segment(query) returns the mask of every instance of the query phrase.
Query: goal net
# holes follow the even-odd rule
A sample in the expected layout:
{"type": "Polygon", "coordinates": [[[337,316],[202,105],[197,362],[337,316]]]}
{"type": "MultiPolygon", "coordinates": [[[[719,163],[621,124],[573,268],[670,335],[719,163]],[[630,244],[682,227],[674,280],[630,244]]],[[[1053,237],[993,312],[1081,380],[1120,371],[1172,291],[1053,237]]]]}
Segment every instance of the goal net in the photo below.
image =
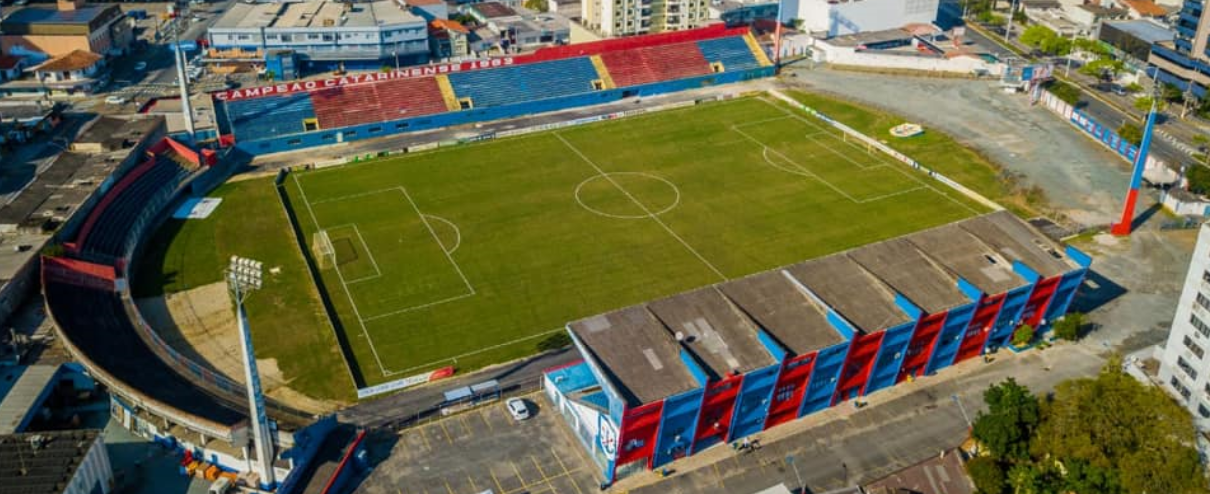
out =
{"type": "Polygon", "coordinates": [[[312,251],[320,269],[328,269],[335,266],[335,250],[328,234],[326,230],[321,230],[313,235],[312,244],[312,251]]]}

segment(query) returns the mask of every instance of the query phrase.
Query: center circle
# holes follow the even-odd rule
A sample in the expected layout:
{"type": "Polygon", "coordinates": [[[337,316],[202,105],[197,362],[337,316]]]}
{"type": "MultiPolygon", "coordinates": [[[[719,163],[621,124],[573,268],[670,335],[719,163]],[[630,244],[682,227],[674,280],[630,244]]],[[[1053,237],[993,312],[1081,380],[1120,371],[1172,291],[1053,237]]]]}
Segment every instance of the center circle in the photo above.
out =
{"type": "Polygon", "coordinates": [[[680,192],[676,185],[664,178],[646,172],[613,172],[593,176],[583,181],[575,188],[575,198],[582,207],[591,212],[606,217],[622,219],[639,219],[662,215],[674,209],[680,202],[680,192]]]}

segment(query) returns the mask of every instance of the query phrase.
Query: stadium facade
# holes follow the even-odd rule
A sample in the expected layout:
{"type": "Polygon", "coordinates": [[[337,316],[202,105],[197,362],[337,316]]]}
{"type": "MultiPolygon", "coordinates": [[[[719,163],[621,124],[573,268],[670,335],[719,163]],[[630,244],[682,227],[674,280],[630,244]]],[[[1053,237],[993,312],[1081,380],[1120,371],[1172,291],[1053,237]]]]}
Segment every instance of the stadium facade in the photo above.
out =
{"type": "Polygon", "coordinates": [[[284,152],[357,140],[613,102],[627,98],[653,95],[772,76],[775,68],[747,28],[726,29],[722,24],[700,29],[545,48],[528,55],[356,75],[316,81],[302,81],[213,93],[221,142],[251,155],[284,152]]]}
{"type": "Polygon", "coordinates": [[[609,483],[644,469],[655,469],[715,445],[736,441],[783,423],[937,371],[1009,344],[1015,330],[1027,324],[1040,334],[1067,311],[1091,264],[1091,258],[1071,246],[1062,248],[1010,213],[998,212],[574,322],[567,329],[583,360],[544,372],[544,389],[609,483]]]}

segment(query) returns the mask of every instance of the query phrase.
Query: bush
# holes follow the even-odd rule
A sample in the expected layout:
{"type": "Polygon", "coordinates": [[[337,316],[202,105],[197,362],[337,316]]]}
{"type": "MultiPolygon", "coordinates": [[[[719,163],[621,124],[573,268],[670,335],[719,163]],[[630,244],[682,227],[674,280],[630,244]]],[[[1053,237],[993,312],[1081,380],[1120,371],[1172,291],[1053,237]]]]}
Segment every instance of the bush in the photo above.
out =
{"type": "Polygon", "coordinates": [[[1206,195],[1210,195],[1210,168],[1200,165],[1188,166],[1186,173],[1186,179],[1188,180],[1189,190],[1195,194],[1206,195]]]}
{"type": "Polygon", "coordinates": [[[1055,336],[1063,340],[1074,341],[1079,339],[1081,330],[1085,324],[1084,315],[1079,312],[1073,312],[1066,315],[1054,324],[1054,328],[1055,336]]]}
{"type": "Polygon", "coordinates": [[[1055,80],[1046,89],[1061,100],[1073,106],[1077,105],[1081,98],[1081,91],[1076,87],[1061,81],[1055,80]]]}
{"type": "Polygon", "coordinates": [[[982,456],[974,458],[967,462],[965,466],[966,470],[977,490],[978,494],[1003,494],[1006,486],[1006,478],[1004,470],[994,458],[982,456]]]}
{"type": "Polygon", "coordinates": [[[1003,26],[1007,23],[1006,18],[990,11],[986,11],[979,14],[977,19],[981,23],[991,26],[1003,26]]]}
{"type": "Polygon", "coordinates": [[[567,332],[563,331],[559,331],[540,340],[537,344],[537,348],[539,352],[543,352],[565,348],[572,343],[571,338],[567,332]]]}
{"type": "Polygon", "coordinates": [[[1142,129],[1131,123],[1127,122],[1122,124],[1117,130],[1118,136],[1136,146],[1140,145],[1143,135],[1142,129]]]}
{"type": "Polygon", "coordinates": [[[1024,323],[1013,332],[1011,340],[1012,344],[1017,347],[1023,347],[1028,345],[1032,341],[1035,329],[1030,325],[1024,323]]]}

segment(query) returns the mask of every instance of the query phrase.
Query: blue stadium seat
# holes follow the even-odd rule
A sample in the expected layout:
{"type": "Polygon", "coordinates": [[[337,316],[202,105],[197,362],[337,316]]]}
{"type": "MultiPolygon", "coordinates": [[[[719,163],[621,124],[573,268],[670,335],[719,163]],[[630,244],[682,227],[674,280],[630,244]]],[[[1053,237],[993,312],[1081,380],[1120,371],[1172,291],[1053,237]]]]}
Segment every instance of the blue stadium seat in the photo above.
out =
{"type": "Polygon", "coordinates": [[[761,67],[742,35],[722,38],[699,41],[698,44],[706,60],[711,63],[721,62],[725,71],[729,72],[761,67]]]}
{"type": "Polygon", "coordinates": [[[242,140],[254,140],[304,132],[303,120],[316,117],[310,94],[305,92],[286,95],[259,97],[228,102],[226,111],[235,135],[242,140]]]}
{"type": "Polygon", "coordinates": [[[598,75],[589,57],[574,58],[491,69],[451,73],[449,79],[456,95],[460,98],[470,97],[475,107],[491,107],[592,92],[592,81],[598,79],[598,75]]]}

